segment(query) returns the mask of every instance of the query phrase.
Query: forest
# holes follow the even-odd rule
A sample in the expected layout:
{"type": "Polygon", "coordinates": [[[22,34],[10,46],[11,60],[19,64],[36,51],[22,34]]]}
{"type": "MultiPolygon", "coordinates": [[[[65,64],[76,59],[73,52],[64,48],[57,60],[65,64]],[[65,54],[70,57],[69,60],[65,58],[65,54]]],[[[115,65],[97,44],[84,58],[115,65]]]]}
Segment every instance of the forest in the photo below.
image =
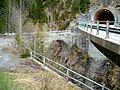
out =
{"type": "Polygon", "coordinates": [[[17,22],[16,21],[20,21],[20,20],[16,18],[14,21],[14,18],[13,17],[18,15],[18,17],[21,13],[22,17],[24,17],[26,12],[28,13],[26,17],[28,18],[23,22],[23,25],[29,17],[30,18],[33,20],[34,24],[37,23],[43,24],[46,23],[49,25],[50,23],[50,21],[54,21],[58,28],[59,29],[65,29],[69,23],[75,16],[78,13],[85,13],[87,10],[89,6],[90,2],[89,0],[1,0],[0,3],[0,33],[10,32],[14,32],[16,28],[14,27],[17,25],[13,24],[17,22]],[[14,13],[19,12],[16,14],[14,13]]]}

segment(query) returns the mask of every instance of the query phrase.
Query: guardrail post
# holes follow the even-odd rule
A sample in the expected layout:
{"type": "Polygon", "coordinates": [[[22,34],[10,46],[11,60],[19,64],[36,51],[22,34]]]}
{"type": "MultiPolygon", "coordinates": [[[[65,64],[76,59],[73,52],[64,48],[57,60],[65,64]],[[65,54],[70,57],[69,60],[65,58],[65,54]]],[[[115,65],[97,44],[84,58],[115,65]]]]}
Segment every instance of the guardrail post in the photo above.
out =
{"type": "Polygon", "coordinates": [[[106,21],[106,38],[109,38],[109,21],[106,21]]]}
{"type": "Polygon", "coordinates": [[[66,81],[70,80],[69,79],[69,71],[67,67],[66,71],[67,69],[66,74],[66,81]]]}
{"type": "Polygon", "coordinates": [[[30,59],[32,59],[32,55],[33,57],[32,52],[32,51],[30,51],[30,59]]]}
{"type": "Polygon", "coordinates": [[[99,21],[97,21],[97,31],[96,35],[99,35],[99,21]]]}
{"type": "Polygon", "coordinates": [[[89,33],[92,33],[92,20],[91,23],[91,32],[89,33]]]}
{"type": "Polygon", "coordinates": [[[86,22],[86,31],[88,31],[88,22],[86,22]]]}
{"type": "Polygon", "coordinates": [[[43,58],[43,65],[45,66],[46,61],[44,56],[43,58]]]}
{"type": "Polygon", "coordinates": [[[102,90],[105,90],[105,84],[103,84],[102,90]]]}
{"type": "MultiPolygon", "coordinates": [[[[84,31],[85,29],[86,23],[84,21],[84,31]]],[[[82,26],[82,25],[81,24],[81,26],[82,26]]]]}

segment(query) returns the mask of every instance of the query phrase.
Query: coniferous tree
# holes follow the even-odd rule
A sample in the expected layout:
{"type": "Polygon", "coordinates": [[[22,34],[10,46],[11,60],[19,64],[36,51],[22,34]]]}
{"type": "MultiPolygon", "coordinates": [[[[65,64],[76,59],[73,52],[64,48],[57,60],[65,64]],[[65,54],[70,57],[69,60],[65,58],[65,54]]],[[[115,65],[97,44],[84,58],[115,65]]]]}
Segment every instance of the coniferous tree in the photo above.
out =
{"type": "Polygon", "coordinates": [[[6,6],[8,1],[6,0],[0,0],[0,33],[4,33],[5,20],[5,18],[6,14],[5,16],[6,6]]]}
{"type": "Polygon", "coordinates": [[[36,2],[31,4],[30,6],[29,13],[30,18],[32,18],[35,22],[38,21],[41,23],[43,23],[47,21],[46,19],[46,15],[44,9],[43,1],[41,0],[37,0],[36,2]]]}

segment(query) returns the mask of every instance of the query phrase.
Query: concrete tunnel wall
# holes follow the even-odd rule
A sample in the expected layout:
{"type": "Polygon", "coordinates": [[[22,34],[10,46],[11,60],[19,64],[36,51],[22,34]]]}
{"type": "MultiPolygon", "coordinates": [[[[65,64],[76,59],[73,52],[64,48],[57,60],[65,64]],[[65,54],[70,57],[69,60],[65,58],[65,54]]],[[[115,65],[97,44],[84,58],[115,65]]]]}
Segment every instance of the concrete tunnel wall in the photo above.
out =
{"type": "MultiPolygon", "coordinates": [[[[97,20],[102,21],[108,21],[106,20],[110,21],[114,21],[115,22],[109,24],[113,25],[117,25],[116,26],[120,23],[118,23],[119,19],[118,14],[119,16],[119,13],[117,9],[113,8],[99,8],[101,9],[97,9],[93,14],[91,20],[92,21],[95,23],[97,20]]],[[[102,24],[107,24],[105,23],[99,23],[102,24]]]]}

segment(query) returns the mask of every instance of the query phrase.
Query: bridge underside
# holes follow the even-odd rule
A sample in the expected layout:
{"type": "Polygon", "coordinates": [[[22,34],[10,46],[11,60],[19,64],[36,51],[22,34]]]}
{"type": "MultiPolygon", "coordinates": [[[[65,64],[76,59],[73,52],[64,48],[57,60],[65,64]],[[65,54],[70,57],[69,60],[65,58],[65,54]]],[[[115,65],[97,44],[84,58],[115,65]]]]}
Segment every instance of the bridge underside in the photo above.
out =
{"type": "Polygon", "coordinates": [[[91,41],[97,49],[101,52],[107,57],[111,60],[117,65],[120,67],[120,55],[117,54],[103,47],[96,43],[92,41],[91,41]]]}
{"type": "Polygon", "coordinates": [[[120,67],[120,45],[109,41],[104,39],[104,38],[99,37],[91,34],[85,31],[80,29],[79,32],[84,36],[90,40],[92,41],[92,42],[96,47],[96,49],[97,47],[100,52],[101,50],[101,54],[102,53],[117,65],[120,67]]]}

